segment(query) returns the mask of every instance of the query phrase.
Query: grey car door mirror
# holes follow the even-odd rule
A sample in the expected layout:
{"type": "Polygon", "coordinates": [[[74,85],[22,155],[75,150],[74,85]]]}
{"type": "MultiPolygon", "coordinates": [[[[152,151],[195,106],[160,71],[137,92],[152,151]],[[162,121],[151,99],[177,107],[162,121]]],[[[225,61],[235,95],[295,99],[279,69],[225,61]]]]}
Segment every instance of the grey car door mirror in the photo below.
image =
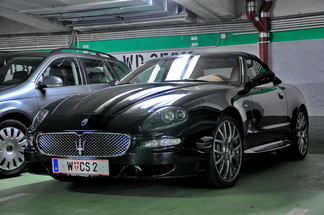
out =
{"type": "Polygon", "coordinates": [[[51,87],[59,87],[63,85],[63,82],[61,78],[57,76],[46,76],[39,84],[40,88],[51,87]]]}

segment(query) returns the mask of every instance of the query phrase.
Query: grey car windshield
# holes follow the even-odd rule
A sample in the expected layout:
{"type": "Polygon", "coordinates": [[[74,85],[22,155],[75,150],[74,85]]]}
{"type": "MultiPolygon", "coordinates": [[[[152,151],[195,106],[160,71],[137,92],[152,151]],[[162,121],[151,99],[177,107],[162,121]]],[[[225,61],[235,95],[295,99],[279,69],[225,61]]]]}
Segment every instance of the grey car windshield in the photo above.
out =
{"type": "Polygon", "coordinates": [[[120,83],[153,83],[169,81],[191,81],[195,80],[202,81],[209,81],[228,84],[236,84],[240,83],[240,78],[239,59],[236,57],[205,55],[182,55],[168,58],[158,58],[149,61],[142,66],[138,68],[123,79],[120,83]]]}
{"type": "Polygon", "coordinates": [[[0,62],[0,84],[2,85],[11,84],[15,84],[20,83],[26,80],[35,69],[42,61],[45,57],[29,56],[20,56],[18,57],[14,57],[7,59],[1,59],[0,62]]]}

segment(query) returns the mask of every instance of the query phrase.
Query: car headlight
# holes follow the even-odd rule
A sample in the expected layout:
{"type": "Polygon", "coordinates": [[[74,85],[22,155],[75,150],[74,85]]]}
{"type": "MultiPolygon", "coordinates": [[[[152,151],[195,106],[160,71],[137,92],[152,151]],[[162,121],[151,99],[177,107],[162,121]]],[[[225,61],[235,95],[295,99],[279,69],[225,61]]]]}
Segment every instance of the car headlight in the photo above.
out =
{"type": "Polygon", "coordinates": [[[166,107],[159,109],[154,112],[148,117],[143,121],[142,126],[143,130],[148,131],[159,131],[183,124],[188,118],[188,114],[186,110],[180,107],[166,107]]]}
{"type": "Polygon", "coordinates": [[[179,138],[171,138],[165,137],[165,138],[149,140],[143,142],[142,145],[143,148],[154,148],[169,147],[179,145],[181,143],[181,139],[179,138]]]}
{"type": "Polygon", "coordinates": [[[45,118],[49,112],[47,109],[41,109],[34,118],[33,121],[33,122],[30,128],[32,129],[30,130],[35,130],[42,122],[45,118]]]}

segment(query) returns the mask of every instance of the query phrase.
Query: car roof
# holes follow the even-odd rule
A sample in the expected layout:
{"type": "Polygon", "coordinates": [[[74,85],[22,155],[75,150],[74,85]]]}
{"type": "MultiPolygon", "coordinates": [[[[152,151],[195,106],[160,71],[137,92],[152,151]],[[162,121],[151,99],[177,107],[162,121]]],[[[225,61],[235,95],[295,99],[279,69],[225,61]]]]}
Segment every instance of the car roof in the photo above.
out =
{"type": "Polygon", "coordinates": [[[249,58],[258,59],[255,55],[245,52],[233,51],[235,52],[195,52],[191,54],[196,55],[218,55],[222,56],[221,55],[241,57],[245,57],[249,58]]]}
{"type": "Polygon", "coordinates": [[[174,58],[181,56],[217,56],[236,57],[240,57],[252,59],[257,61],[264,67],[268,70],[270,70],[269,66],[265,63],[260,60],[256,55],[245,52],[236,51],[228,52],[208,52],[200,51],[202,52],[197,51],[186,54],[176,55],[162,57],[154,58],[148,61],[153,61],[157,59],[161,59],[174,58]]]}
{"type": "Polygon", "coordinates": [[[109,54],[92,50],[83,49],[75,48],[58,48],[60,49],[55,49],[51,51],[22,51],[4,52],[0,52],[0,59],[4,59],[13,57],[14,56],[31,56],[46,57],[52,55],[63,53],[67,53],[71,55],[95,56],[101,58],[108,58],[112,59],[117,60],[115,57],[109,54]]]}
{"type": "Polygon", "coordinates": [[[175,58],[179,56],[198,56],[196,55],[205,56],[214,56],[216,55],[221,56],[238,57],[242,57],[254,59],[259,59],[258,57],[252,54],[245,52],[237,52],[239,51],[231,52],[207,52],[201,51],[203,52],[193,52],[185,54],[175,55],[160,57],[156,58],[152,58],[152,60],[157,59],[175,58]]]}

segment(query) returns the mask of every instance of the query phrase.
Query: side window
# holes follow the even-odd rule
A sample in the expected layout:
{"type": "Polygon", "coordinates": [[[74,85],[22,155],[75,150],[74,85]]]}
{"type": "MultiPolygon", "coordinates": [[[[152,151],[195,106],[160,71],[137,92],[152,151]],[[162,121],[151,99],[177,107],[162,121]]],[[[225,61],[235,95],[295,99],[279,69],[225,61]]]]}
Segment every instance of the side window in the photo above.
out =
{"type": "Polygon", "coordinates": [[[210,81],[226,82],[237,83],[240,81],[239,66],[239,58],[235,57],[229,57],[223,56],[225,57],[216,56],[208,55],[210,56],[205,56],[199,59],[198,63],[197,64],[194,69],[194,77],[191,78],[193,78],[201,80],[210,81]]]}
{"type": "Polygon", "coordinates": [[[126,65],[126,64],[122,62],[106,61],[114,70],[117,74],[119,79],[125,76],[129,70],[126,65]]]}
{"type": "Polygon", "coordinates": [[[21,82],[25,81],[34,70],[40,63],[43,59],[43,57],[14,57],[8,60],[2,60],[0,63],[0,84],[4,83],[5,84],[21,83],[21,82]]]}
{"type": "Polygon", "coordinates": [[[65,58],[60,58],[53,61],[46,69],[43,74],[43,77],[50,76],[56,76],[61,78],[63,82],[63,86],[67,86],[80,85],[82,84],[81,81],[80,73],[78,65],[76,59],[71,57],[67,57],[65,58]]]}
{"type": "Polygon", "coordinates": [[[82,59],[84,64],[86,73],[88,77],[90,84],[108,83],[112,80],[114,79],[113,73],[109,67],[107,66],[103,60],[93,59],[88,58],[84,58],[82,59]]]}
{"type": "Polygon", "coordinates": [[[248,80],[250,80],[254,78],[255,76],[261,72],[262,72],[266,71],[260,63],[255,60],[249,59],[247,59],[247,72],[248,80]]]}

